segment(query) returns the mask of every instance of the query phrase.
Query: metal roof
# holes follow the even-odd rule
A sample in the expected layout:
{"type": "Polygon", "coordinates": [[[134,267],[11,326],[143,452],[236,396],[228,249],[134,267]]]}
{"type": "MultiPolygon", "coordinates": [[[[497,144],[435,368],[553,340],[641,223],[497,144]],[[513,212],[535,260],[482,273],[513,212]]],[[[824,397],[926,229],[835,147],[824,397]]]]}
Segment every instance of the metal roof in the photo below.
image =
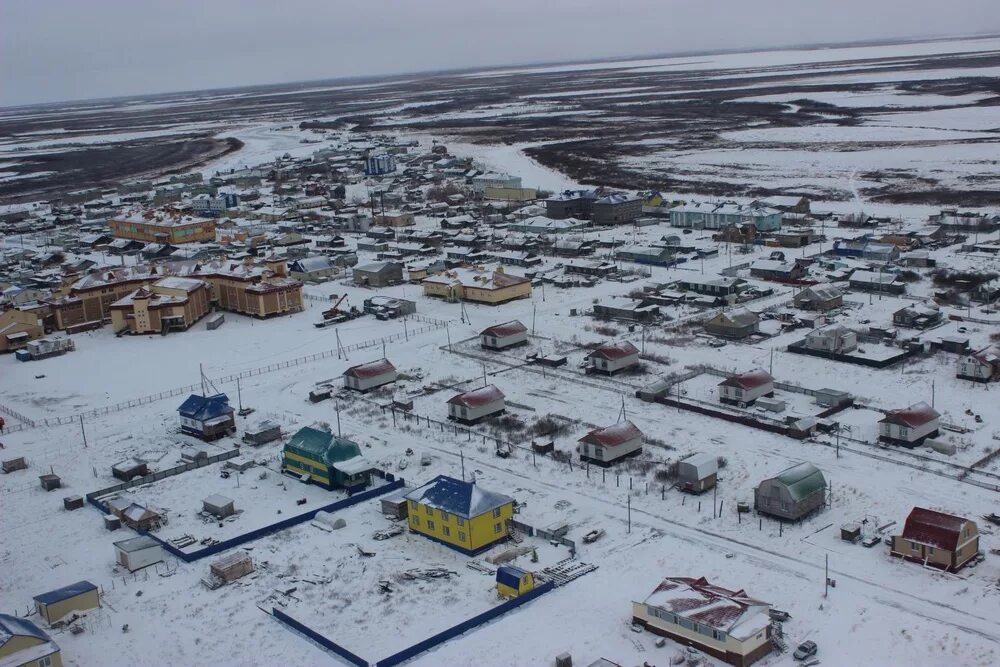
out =
{"type": "Polygon", "coordinates": [[[383,359],[351,367],[344,371],[343,375],[364,378],[370,378],[397,371],[395,366],[386,359],[383,359]]]}
{"type": "Polygon", "coordinates": [[[760,387],[774,382],[774,378],[768,373],[760,369],[758,369],[729,377],[721,382],[719,386],[737,386],[744,389],[750,389],[760,387]]]}
{"type": "Polygon", "coordinates": [[[914,428],[927,424],[939,418],[940,414],[932,407],[925,402],[918,402],[906,408],[890,410],[879,423],[892,423],[914,428]]]}
{"type": "Polygon", "coordinates": [[[633,355],[638,355],[639,351],[630,341],[624,341],[619,343],[604,345],[592,351],[587,357],[601,357],[611,360],[621,359],[633,355]]]}
{"type": "Polygon", "coordinates": [[[613,425],[593,430],[578,441],[612,447],[619,445],[632,440],[638,437],[642,438],[642,433],[631,421],[624,421],[613,425]]]}
{"type": "Polygon", "coordinates": [[[497,401],[504,400],[505,396],[495,385],[490,385],[485,387],[456,395],[447,401],[448,404],[455,404],[473,408],[477,407],[481,407],[497,401]]]}
{"type": "Polygon", "coordinates": [[[710,583],[703,577],[671,577],[663,580],[644,602],[647,606],[653,606],[669,611],[692,621],[726,632],[738,639],[748,639],[771,624],[767,612],[769,604],[751,598],[742,590],[732,591],[710,583]]]}
{"type": "Polygon", "coordinates": [[[115,547],[124,552],[129,553],[155,547],[161,547],[162,545],[149,535],[142,535],[136,537],[114,542],[115,547]]]}
{"type": "Polygon", "coordinates": [[[491,326],[480,332],[480,336],[491,336],[504,337],[526,332],[527,330],[526,326],[517,320],[491,326]]]}
{"type": "Polygon", "coordinates": [[[337,437],[328,432],[310,427],[304,427],[294,434],[285,446],[286,451],[290,450],[296,453],[321,462],[329,466],[361,455],[360,447],[352,441],[337,437]]]}
{"type": "Polygon", "coordinates": [[[90,582],[85,580],[81,580],[73,584],[38,595],[32,598],[37,602],[48,605],[63,601],[93,590],[97,590],[97,586],[90,582]]]}
{"type": "Polygon", "coordinates": [[[12,636],[24,636],[33,637],[45,641],[50,641],[50,637],[36,625],[29,620],[16,617],[11,615],[0,613],[0,646],[4,645],[12,636]]]}
{"type": "Polygon", "coordinates": [[[178,411],[181,417],[202,421],[234,413],[233,408],[229,406],[229,400],[225,393],[207,397],[193,394],[180,405],[178,411]]]}
{"type": "Polygon", "coordinates": [[[906,520],[902,534],[904,539],[951,551],[957,550],[961,536],[962,529],[969,521],[964,518],[924,508],[914,507],[906,520]]]}
{"type": "Polygon", "coordinates": [[[798,501],[826,488],[826,482],[822,472],[811,463],[804,462],[780,472],[774,479],[786,486],[793,500],[798,501]]]}
{"type": "Polygon", "coordinates": [[[511,497],[484,489],[475,484],[443,475],[439,476],[407,494],[406,498],[423,505],[438,508],[461,517],[470,519],[491,511],[514,501],[511,497]]]}

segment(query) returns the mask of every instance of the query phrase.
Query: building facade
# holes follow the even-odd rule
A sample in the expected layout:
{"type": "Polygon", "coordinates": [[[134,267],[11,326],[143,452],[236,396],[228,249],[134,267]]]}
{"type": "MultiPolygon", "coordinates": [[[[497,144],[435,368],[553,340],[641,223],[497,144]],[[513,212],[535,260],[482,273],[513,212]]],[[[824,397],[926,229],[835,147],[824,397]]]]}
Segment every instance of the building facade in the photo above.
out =
{"type": "Polygon", "coordinates": [[[482,488],[476,484],[442,475],[406,494],[408,510],[407,522],[410,530],[471,556],[479,553],[508,538],[508,521],[513,518],[514,498],[482,488]]]}
{"type": "Polygon", "coordinates": [[[149,243],[168,243],[174,245],[197,242],[214,242],[216,238],[215,220],[191,216],[185,216],[171,212],[151,212],[136,214],[126,217],[110,219],[108,223],[112,234],[117,238],[134,240],[149,243]]]}

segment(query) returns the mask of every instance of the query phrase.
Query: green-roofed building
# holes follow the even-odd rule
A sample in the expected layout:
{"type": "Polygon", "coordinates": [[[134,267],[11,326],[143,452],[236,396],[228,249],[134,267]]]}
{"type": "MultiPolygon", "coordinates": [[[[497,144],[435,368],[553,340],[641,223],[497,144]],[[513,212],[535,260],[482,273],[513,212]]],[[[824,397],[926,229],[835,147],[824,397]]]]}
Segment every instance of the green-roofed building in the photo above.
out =
{"type": "Polygon", "coordinates": [[[772,478],[762,481],[755,490],[755,508],[758,512],[788,520],[796,521],[825,506],[827,484],[823,473],[810,463],[805,462],[787,469],[772,478]]]}
{"type": "Polygon", "coordinates": [[[350,492],[361,490],[370,484],[372,466],[362,457],[360,447],[352,441],[334,436],[330,432],[310,427],[304,427],[294,434],[283,449],[282,471],[329,489],[345,488],[350,492]]]}

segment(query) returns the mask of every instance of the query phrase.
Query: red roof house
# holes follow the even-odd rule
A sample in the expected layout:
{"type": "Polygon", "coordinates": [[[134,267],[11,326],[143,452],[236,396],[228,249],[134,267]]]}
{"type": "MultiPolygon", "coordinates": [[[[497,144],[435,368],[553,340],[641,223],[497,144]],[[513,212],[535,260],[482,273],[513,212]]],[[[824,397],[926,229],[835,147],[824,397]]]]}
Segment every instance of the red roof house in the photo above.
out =
{"type": "Polygon", "coordinates": [[[958,570],[979,553],[979,535],[976,523],[965,518],[915,506],[908,516],[901,535],[894,536],[892,551],[894,555],[951,571],[958,570]]]}

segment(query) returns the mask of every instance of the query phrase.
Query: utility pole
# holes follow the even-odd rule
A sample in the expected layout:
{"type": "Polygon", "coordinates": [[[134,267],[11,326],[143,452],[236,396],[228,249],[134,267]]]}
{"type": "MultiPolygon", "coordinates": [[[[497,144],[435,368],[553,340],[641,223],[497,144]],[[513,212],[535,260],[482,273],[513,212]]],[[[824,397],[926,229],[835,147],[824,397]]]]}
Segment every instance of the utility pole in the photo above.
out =
{"type": "Polygon", "coordinates": [[[627,518],[628,523],[627,532],[630,533],[631,531],[631,497],[630,493],[627,497],[627,509],[628,513],[627,518]]]}
{"type": "Polygon", "coordinates": [[[205,378],[202,365],[200,362],[199,367],[200,378],[202,393],[202,397],[206,396],[207,393],[205,385],[205,378]]]}
{"type": "Polygon", "coordinates": [[[452,350],[452,346],[450,336],[450,330],[446,321],[446,332],[448,344],[448,350],[450,351],[452,350]]]}
{"type": "Polygon", "coordinates": [[[830,579],[829,578],[829,556],[830,555],[826,554],[825,563],[825,582],[824,597],[828,597],[829,583],[830,579]]]}
{"type": "Polygon", "coordinates": [[[466,481],[464,461],[464,451],[460,450],[461,469],[462,479],[463,482],[466,481]]]}
{"type": "Polygon", "coordinates": [[[773,346],[770,350],[769,374],[773,376],[773,365],[774,353],[774,349],[773,346]]]}
{"type": "Polygon", "coordinates": [[[485,363],[483,363],[483,386],[486,387],[487,385],[487,372],[485,363]]]}
{"type": "Polygon", "coordinates": [[[238,402],[239,412],[243,412],[243,408],[241,396],[241,390],[240,379],[237,375],[237,384],[238,402]]]}
{"type": "Polygon", "coordinates": [[[532,318],[532,322],[531,335],[534,336],[535,334],[536,306],[537,305],[533,303],[532,318]]]}
{"type": "Polygon", "coordinates": [[[84,427],[83,415],[80,415],[79,419],[80,419],[81,432],[82,434],[84,447],[87,448],[87,442],[86,435],[84,427]]]}
{"type": "Polygon", "coordinates": [[[338,437],[342,437],[341,429],[340,410],[340,405],[339,400],[336,403],[336,415],[337,423],[338,437]]]}

